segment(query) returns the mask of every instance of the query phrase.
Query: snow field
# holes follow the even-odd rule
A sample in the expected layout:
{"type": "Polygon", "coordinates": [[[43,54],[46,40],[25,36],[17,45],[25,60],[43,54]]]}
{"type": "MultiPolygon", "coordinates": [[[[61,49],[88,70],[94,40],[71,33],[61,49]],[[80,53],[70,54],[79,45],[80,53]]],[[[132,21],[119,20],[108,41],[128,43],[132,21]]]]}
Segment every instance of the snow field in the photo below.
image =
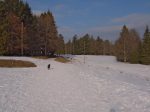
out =
{"type": "MultiPolygon", "coordinates": [[[[13,57],[15,59],[19,59],[24,60],[31,61],[37,64],[37,68],[16,68],[12,69],[8,68],[0,68],[0,112],[150,112],[150,66],[125,64],[117,62],[114,57],[100,56],[86,56],[86,64],[83,63],[83,56],[72,56],[73,62],[65,64],[56,62],[52,59],[45,60],[39,59],[35,59],[23,57],[21,58],[17,57],[13,57]],[[51,66],[51,70],[47,70],[47,66],[50,62],[51,66]]],[[[4,57],[0,57],[2,59],[12,59],[12,57],[4,57]]]]}

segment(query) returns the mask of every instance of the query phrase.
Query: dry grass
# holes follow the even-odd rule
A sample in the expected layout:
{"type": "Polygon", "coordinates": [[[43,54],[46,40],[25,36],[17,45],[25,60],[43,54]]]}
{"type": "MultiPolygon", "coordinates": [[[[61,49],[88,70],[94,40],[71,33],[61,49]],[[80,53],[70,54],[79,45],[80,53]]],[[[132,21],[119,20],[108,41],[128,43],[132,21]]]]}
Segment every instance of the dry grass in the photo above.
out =
{"type": "Polygon", "coordinates": [[[31,58],[42,59],[48,59],[50,57],[46,56],[34,56],[31,58]]]}
{"type": "Polygon", "coordinates": [[[69,62],[71,61],[63,57],[59,57],[54,60],[58,62],[65,63],[69,62]]]}
{"type": "Polygon", "coordinates": [[[31,67],[35,67],[37,66],[33,63],[28,61],[14,60],[6,60],[0,59],[0,67],[4,67],[15,68],[20,68],[31,67]]]}

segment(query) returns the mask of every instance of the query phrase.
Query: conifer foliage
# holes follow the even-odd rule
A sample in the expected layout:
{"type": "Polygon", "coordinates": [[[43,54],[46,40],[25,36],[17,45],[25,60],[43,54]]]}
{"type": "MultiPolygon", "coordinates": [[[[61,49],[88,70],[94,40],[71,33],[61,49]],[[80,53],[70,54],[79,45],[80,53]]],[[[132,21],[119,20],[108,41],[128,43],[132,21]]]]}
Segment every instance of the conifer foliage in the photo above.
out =
{"type": "Polygon", "coordinates": [[[115,55],[118,61],[134,63],[150,64],[150,32],[148,26],[147,26],[145,31],[143,40],[142,41],[139,35],[135,29],[129,29],[125,24],[123,27],[119,37],[113,45],[109,40],[104,40],[99,37],[94,37],[88,34],[81,37],[79,37],[76,35],[73,36],[72,41],[71,39],[66,43],[64,42],[64,38],[62,34],[58,34],[57,28],[53,14],[49,11],[45,12],[38,16],[33,14],[30,7],[28,3],[21,0],[0,0],[0,55],[18,55],[16,56],[23,55],[27,55],[31,56],[38,55],[54,55],[54,53],[60,54],[89,55],[115,55]]]}
{"type": "Polygon", "coordinates": [[[144,40],[143,38],[142,48],[141,59],[141,63],[144,64],[150,64],[150,32],[148,27],[147,25],[144,35],[144,40]]]}
{"type": "Polygon", "coordinates": [[[97,38],[93,38],[95,37],[88,35],[90,34],[86,34],[82,37],[79,37],[76,35],[73,36],[72,40],[69,40],[65,45],[65,52],[66,54],[70,54],[83,55],[81,54],[90,55],[113,55],[113,44],[108,40],[104,40],[99,37],[99,35],[97,38]]]}
{"type": "Polygon", "coordinates": [[[26,3],[21,0],[2,0],[4,1],[0,1],[0,55],[49,55],[53,55],[58,49],[58,44],[57,44],[60,40],[58,36],[57,28],[55,22],[53,15],[50,11],[45,12],[38,16],[33,15],[30,6],[26,3]]]}

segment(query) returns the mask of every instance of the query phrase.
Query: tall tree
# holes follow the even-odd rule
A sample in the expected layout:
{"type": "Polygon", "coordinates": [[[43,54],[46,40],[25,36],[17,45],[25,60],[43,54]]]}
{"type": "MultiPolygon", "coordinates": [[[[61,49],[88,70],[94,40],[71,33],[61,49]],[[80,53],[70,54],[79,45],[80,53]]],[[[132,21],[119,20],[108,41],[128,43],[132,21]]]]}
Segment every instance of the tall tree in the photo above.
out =
{"type": "Polygon", "coordinates": [[[147,25],[144,35],[144,40],[143,38],[142,48],[141,59],[141,63],[144,64],[150,64],[150,32],[148,27],[147,25]]]}
{"type": "Polygon", "coordinates": [[[72,54],[76,54],[77,52],[78,47],[77,42],[77,40],[78,36],[76,35],[74,35],[72,41],[72,54]]]}
{"type": "Polygon", "coordinates": [[[49,10],[48,12],[41,14],[40,19],[40,23],[42,30],[41,29],[41,34],[40,34],[44,40],[44,43],[45,55],[49,55],[47,54],[50,53],[53,55],[55,51],[56,51],[58,47],[57,43],[59,39],[58,38],[58,34],[54,19],[54,18],[51,12],[49,10]]]}
{"type": "Polygon", "coordinates": [[[9,32],[8,33],[10,34],[7,43],[8,41],[8,46],[7,44],[9,55],[17,55],[21,54],[21,22],[19,18],[20,17],[18,17],[13,13],[9,13],[8,17],[7,15],[8,19],[9,27],[9,32]]]}
{"type": "Polygon", "coordinates": [[[111,51],[112,53],[111,48],[112,46],[110,41],[109,40],[105,40],[103,43],[103,55],[111,55],[111,51]]]}
{"type": "Polygon", "coordinates": [[[140,59],[140,53],[141,49],[140,51],[141,47],[141,41],[140,37],[138,33],[135,29],[131,29],[133,30],[130,30],[130,40],[128,44],[130,48],[129,57],[129,62],[132,63],[139,63],[140,59]]]}
{"type": "Polygon", "coordinates": [[[40,17],[34,16],[33,15],[31,11],[31,9],[28,3],[23,1],[24,0],[1,0],[0,3],[0,55],[42,55],[44,49],[45,55],[48,55],[49,53],[54,54],[54,52],[58,49],[60,40],[62,41],[62,39],[58,38],[58,34],[57,29],[54,18],[51,12],[50,11],[44,12],[40,17]]]}
{"type": "Polygon", "coordinates": [[[116,50],[115,52],[118,60],[121,61],[133,63],[139,63],[140,50],[141,42],[139,34],[136,32],[137,31],[133,29],[129,31],[127,27],[125,26],[123,26],[122,32],[120,34],[120,38],[116,41],[115,46],[115,50],[116,50]]]}
{"type": "Polygon", "coordinates": [[[8,30],[8,23],[6,17],[7,17],[7,13],[5,5],[5,2],[4,1],[0,1],[0,55],[3,55],[7,53],[7,47],[6,43],[7,45],[7,40],[9,36],[8,32],[7,34],[8,30]]]}
{"type": "Polygon", "coordinates": [[[130,39],[129,40],[130,36],[129,31],[127,27],[124,25],[120,34],[120,38],[116,41],[116,55],[118,60],[121,61],[127,62],[129,57],[128,58],[128,53],[130,49],[128,45],[128,43],[130,39]]]}
{"type": "Polygon", "coordinates": [[[58,39],[58,43],[57,41],[58,46],[57,49],[57,53],[58,55],[63,54],[65,54],[65,49],[64,38],[62,34],[59,34],[58,39]]]}
{"type": "Polygon", "coordinates": [[[103,39],[102,39],[98,36],[96,40],[96,47],[97,45],[96,50],[96,54],[98,55],[102,55],[103,53],[103,39]]]}

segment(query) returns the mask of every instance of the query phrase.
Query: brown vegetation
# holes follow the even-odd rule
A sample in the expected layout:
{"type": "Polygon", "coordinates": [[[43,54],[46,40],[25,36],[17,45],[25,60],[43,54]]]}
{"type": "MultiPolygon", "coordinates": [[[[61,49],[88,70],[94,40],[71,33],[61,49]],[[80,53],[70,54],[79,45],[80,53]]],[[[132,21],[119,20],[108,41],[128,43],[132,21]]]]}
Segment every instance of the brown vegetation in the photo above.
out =
{"type": "Polygon", "coordinates": [[[55,61],[63,63],[67,63],[71,61],[63,57],[59,57],[55,59],[55,61]]]}
{"type": "Polygon", "coordinates": [[[31,67],[35,67],[37,66],[33,63],[28,61],[14,60],[6,60],[0,59],[0,67],[5,67],[14,68],[18,68],[31,67]]]}

